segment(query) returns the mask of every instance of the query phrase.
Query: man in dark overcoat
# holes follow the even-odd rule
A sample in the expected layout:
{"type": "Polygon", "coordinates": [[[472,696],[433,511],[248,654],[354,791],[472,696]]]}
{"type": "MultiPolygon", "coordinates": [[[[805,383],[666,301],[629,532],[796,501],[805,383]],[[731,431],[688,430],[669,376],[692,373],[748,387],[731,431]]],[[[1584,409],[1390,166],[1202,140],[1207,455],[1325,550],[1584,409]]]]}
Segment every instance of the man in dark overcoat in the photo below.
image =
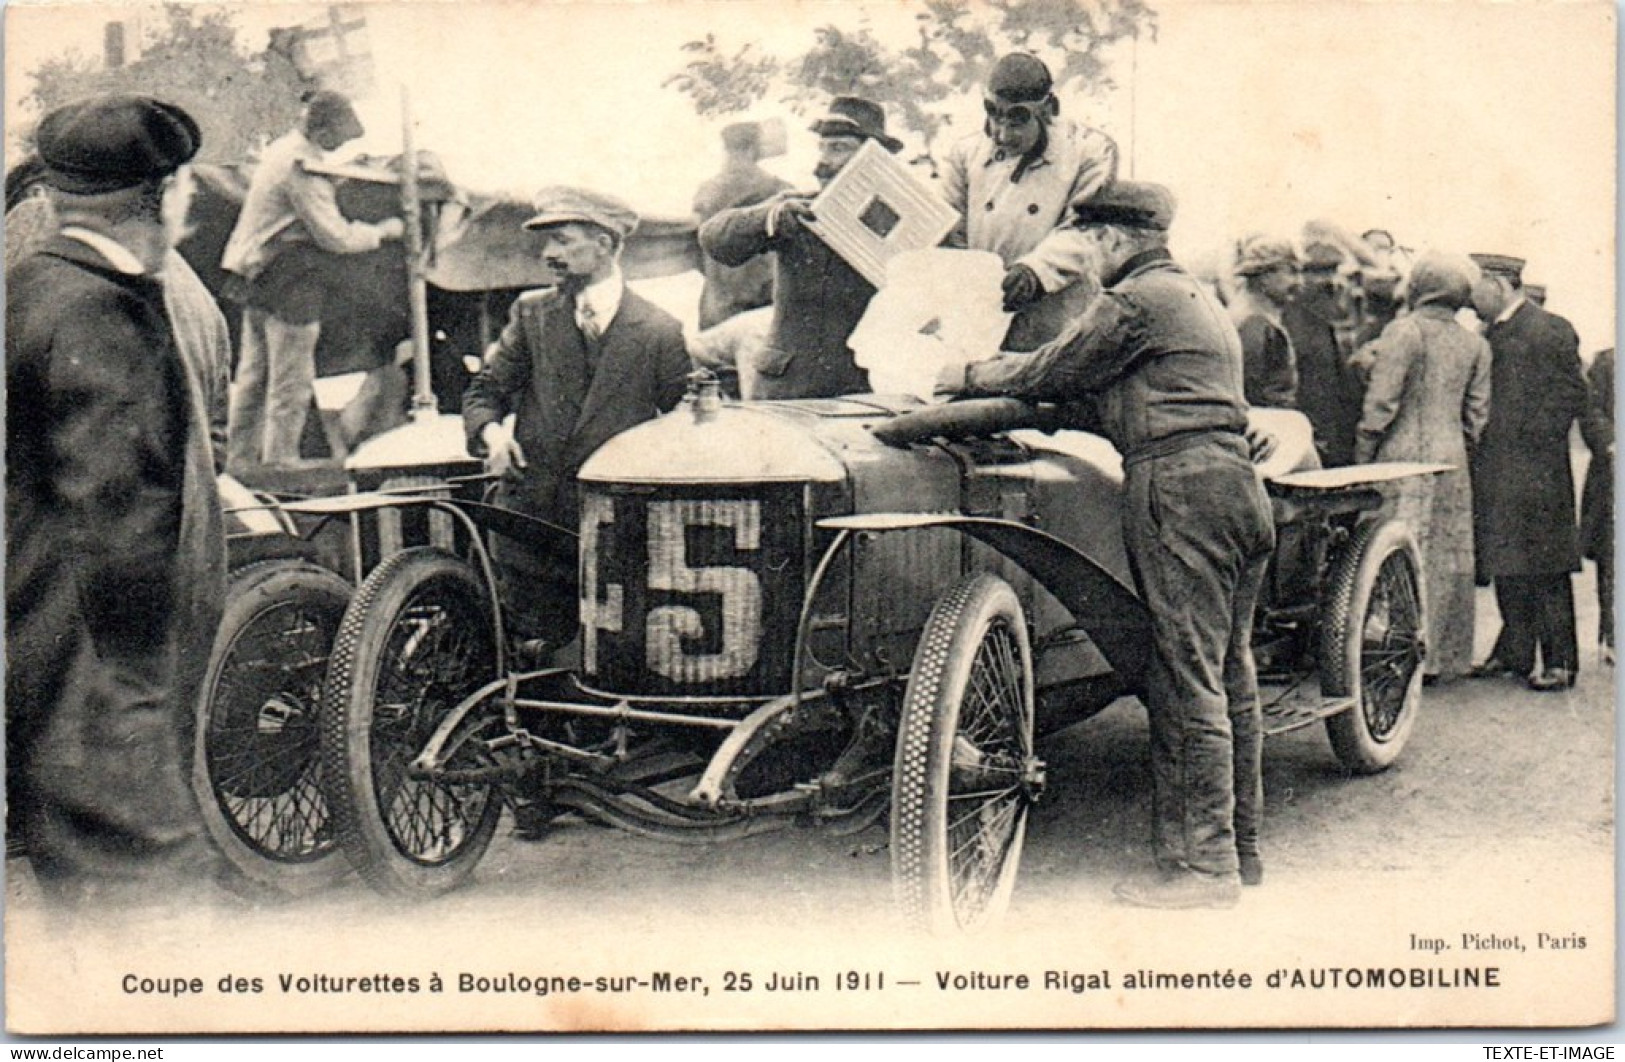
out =
{"type": "MultiPolygon", "coordinates": [[[[541,254],[557,279],[553,287],[524,293],[514,303],[503,331],[486,354],[483,369],[465,391],[462,408],[469,451],[501,478],[497,499],[502,506],[574,530],[579,518],[575,475],[590,454],[613,436],[673,408],[683,396],[690,364],[678,321],[627,287],[618,262],[621,248],[640,220],[629,206],[609,196],[576,188],[552,187],[539,193],[526,228],[542,233],[541,254]],[[516,415],[511,432],[503,419],[516,415]]],[[[512,635],[532,658],[540,658],[571,639],[577,627],[575,543],[558,541],[551,549],[498,536],[493,551],[503,583],[505,609],[512,635]]]]}
{"type": "Polygon", "coordinates": [[[178,900],[212,875],[214,862],[188,780],[193,702],[223,601],[224,545],[201,382],[180,353],[166,309],[163,270],[168,250],[162,204],[172,176],[199,148],[198,126],[183,110],[144,96],[109,96],[70,104],[44,117],[36,136],[61,229],[7,275],[6,658],[7,796],[36,875],[51,899],[93,906],[178,900]]]}
{"type": "MultiPolygon", "coordinates": [[[[692,210],[702,224],[723,210],[756,205],[790,188],[789,183],[762,168],[762,126],[755,122],[737,122],[722,129],[725,158],[723,170],[703,183],[696,192],[692,210]]],[[[727,265],[707,254],[700,265],[705,284],[702,288],[698,322],[701,330],[709,329],[742,312],[770,305],[773,300],[774,272],[772,259],[758,257],[738,266],[727,265]]]]}
{"type": "MultiPolygon", "coordinates": [[[[756,398],[773,399],[829,397],[869,390],[867,373],[858,367],[847,343],[877,289],[803,224],[810,216],[810,196],[784,193],[755,206],[723,211],[700,227],[699,238],[703,251],[724,264],[736,266],[768,253],[776,255],[774,315],[765,349],[757,364],[756,398]]],[[[839,96],[811,127],[819,136],[819,159],[814,176],[826,186],[860,149],[864,141],[873,139],[895,154],[903,145],[885,133],[885,113],[879,105],[859,97],[839,96]]]]}
{"type": "Polygon", "coordinates": [[[1321,241],[1306,246],[1303,261],[1303,286],[1282,310],[1281,321],[1292,347],[1298,378],[1296,395],[1298,406],[1312,424],[1315,444],[1323,467],[1338,467],[1353,464],[1356,432],[1362,411],[1364,388],[1357,372],[1349,365],[1349,354],[1338,334],[1345,317],[1340,270],[1344,260],[1341,250],[1321,241]]]}
{"type": "Polygon", "coordinates": [[[1574,483],[1569,448],[1570,427],[1584,408],[1587,392],[1578,352],[1578,337],[1569,322],[1527,300],[1521,286],[1522,259],[1486,254],[1472,256],[1484,273],[1473,295],[1492,350],[1491,414],[1473,461],[1476,571],[1479,580],[1492,580],[1503,626],[1490,657],[1473,672],[1478,676],[1517,675],[1539,691],[1562,691],[1572,687],[1579,667],[1571,573],[1579,569],[1574,483]]]}

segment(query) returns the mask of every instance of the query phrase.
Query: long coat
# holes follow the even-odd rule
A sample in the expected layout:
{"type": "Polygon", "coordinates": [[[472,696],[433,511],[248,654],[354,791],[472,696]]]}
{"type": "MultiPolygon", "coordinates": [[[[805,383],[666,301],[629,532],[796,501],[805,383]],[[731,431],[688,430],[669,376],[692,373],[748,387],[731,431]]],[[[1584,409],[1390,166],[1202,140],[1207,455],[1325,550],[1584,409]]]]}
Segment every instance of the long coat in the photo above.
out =
{"type": "Polygon", "coordinates": [[[84,243],[59,235],[7,274],[6,695],[8,786],[41,877],[120,889],[130,885],[172,888],[195,879],[208,856],[187,775],[190,726],[199,668],[184,663],[207,658],[223,596],[223,543],[207,426],[198,386],[176,349],[160,281],[122,272],[84,243]]]}
{"type": "Polygon", "coordinates": [[[1429,612],[1429,673],[1455,678],[1471,670],[1474,638],[1474,562],[1473,511],[1467,449],[1481,437],[1492,405],[1490,346],[1483,339],[1457,324],[1451,309],[1428,303],[1389,324],[1373,347],[1374,359],[1355,449],[1356,460],[1439,462],[1453,467],[1437,476],[1412,477],[1395,484],[1385,509],[1405,520],[1415,534],[1423,556],[1429,612]]]}
{"type": "Polygon", "coordinates": [[[1291,342],[1298,376],[1296,399],[1299,409],[1307,416],[1313,428],[1316,446],[1325,468],[1352,464],[1355,437],[1363,402],[1363,384],[1358,373],[1350,366],[1330,315],[1336,308],[1328,298],[1308,295],[1285,306],[1281,322],[1291,342]]]}
{"type": "Polygon", "coordinates": [[[1587,374],[1589,397],[1586,409],[1580,420],[1581,433],[1591,454],[1582,492],[1580,530],[1581,549],[1586,557],[1595,560],[1610,560],[1613,552],[1614,382],[1614,350],[1610,347],[1596,356],[1587,374]]]}
{"type": "Polygon", "coordinates": [[[810,231],[796,224],[769,232],[769,219],[777,200],[754,206],[723,211],[701,226],[698,236],[704,252],[724,264],[737,266],[766,253],[776,254],[774,317],[757,370],[756,398],[775,399],[828,397],[869,391],[868,374],[859,368],[847,343],[877,289],[810,231]]]}
{"type": "Polygon", "coordinates": [[[1578,354],[1578,337],[1568,321],[1526,301],[1507,320],[1491,325],[1486,333],[1492,352],[1492,412],[1473,465],[1477,573],[1480,578],[1567,573],[1579,568],[1574,485],[1569,449],[1569,429],[1584,407],[1587,392],[1578,354]]]}
{"type": "Polygon", "coordinates": [[[484,368],[464,392],[463,413],[469,449],[474,456],[485,456],[481,433],[486,425],[516,413],[515,436],[527,458],[527,468],[515,471],[502,486],[503,505],[573,529],[578,514],[573,477],[587,457],[611,437],[674,407],[683,395],[690,364],[678,321],[628,288],[612,321],[591,350],[576,324],[573,301],[553,288],[524,293],[513,304],[505,327],[486,355],[484,368]]]}

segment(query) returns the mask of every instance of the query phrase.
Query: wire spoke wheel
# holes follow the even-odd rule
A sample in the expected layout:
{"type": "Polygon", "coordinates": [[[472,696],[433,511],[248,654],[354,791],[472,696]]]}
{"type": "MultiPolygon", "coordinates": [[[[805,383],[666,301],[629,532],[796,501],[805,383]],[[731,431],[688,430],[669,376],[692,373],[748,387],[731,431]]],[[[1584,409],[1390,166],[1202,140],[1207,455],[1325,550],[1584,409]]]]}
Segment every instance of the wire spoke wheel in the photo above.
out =
{"type": "Polygon", "coordinates": [[[1339,562],[1322,628],[1321,678],[1324,695],[1353,698],[1353,706],[1327,720],[1328,735],[1339,760],[1353,770],[1368,773],[1386,768],[1397,758],[1413,729],[1420,702],[1426,649],[1426,613],[1419,552],[1404,522],[1388,520],[1361,527],[1339,562]]]}
{"type": "Polygon", "coordinates": [[[1028,811],[1042,784],[1042,768],[1033,755],[1033,690],[1030,643],[1018,600],[1006,582],[981,574],[961,582],[938,603],[922,635],[904,697],[892,793],[892,862],[894,889],[904,920],[912,927],[942,934],[980,928],[993,923],[1008,906],[1025,832],[1028,811]]]}
{"type": "MultiPolygon", "coordinates": [[[[337,709],[323,727],[323,760],[344,850],[366,881],[385,892],[434,895],[463,882],[491,841],[503,805],[500,795],[489,783],[412,775],[409,768],[449,713],[475,688],[496,676],[495,636],[485,594],[466,563],[435,548],[397,553],[377,569],[359,591],[340,632],[328,678],[328,695],[337,709]]],[[[501,723],[477,712],[453,738],[445,763],[454,770],[484,766],[482,728],[501,723]]]]}
{"type": "Polygon", "coordinates": [[[302,560],[278,560],[251,565],[232,575],[222,619],[199,696],[193,783],[207,829],[232,867],[244,878],[291,893],[330,883],[344,873],[320,776],[319,731],[324,681],[331,648],[351,593],[349,585],[334,573],[302,560]]]}

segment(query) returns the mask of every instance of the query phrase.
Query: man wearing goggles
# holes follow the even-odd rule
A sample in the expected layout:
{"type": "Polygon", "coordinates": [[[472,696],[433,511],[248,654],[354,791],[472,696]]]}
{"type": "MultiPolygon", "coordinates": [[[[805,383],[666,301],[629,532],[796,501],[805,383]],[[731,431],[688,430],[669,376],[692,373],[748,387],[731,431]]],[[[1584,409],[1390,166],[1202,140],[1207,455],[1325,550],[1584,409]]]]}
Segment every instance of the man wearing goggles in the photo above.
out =
{"type": "Polygon", "coordinates": [[[944,161],[941,178],[942,193],[963,219],[950,244],[999,254],[1007,269],[1003,285],[1005,310],[1016,314],[1003,343],[1004,350],[1031,351],[1057,336],[1092,298],[1087,240],[1067,223],[1070,205],[1088,199],[1115,177],[1118,155],[1115,143],[1104,133],[1061,117],[1050,73],[1043,62],[1029,53],[1012,53],[996,62],[984,94],[984,131],[953,145],[944,161]]]}

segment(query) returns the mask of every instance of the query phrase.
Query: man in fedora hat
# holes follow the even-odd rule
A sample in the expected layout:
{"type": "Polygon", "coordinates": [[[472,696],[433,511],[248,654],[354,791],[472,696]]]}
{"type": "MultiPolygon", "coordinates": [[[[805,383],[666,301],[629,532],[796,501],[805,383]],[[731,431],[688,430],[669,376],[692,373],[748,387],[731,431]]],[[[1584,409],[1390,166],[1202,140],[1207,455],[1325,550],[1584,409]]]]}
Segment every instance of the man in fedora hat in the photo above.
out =
{"type": "Polygon", "coordinates": [[[38,878],[52,900],[96,905],[177,900],[215,866],[189,783],[189,730],[197,687],[223,604],[225,551],[201,381],[181,352],[165,299],[166,200],[175,175],[201,146],[198,125],[178,108],[144,96],[95,97],[51,111],[38,126],[37,147],[59,230],[7,271],[6,696],[8,802],[38,878]]]}
{"type": "MultiPolygon", "coordinates": [[[[826,397],[869,390],[867,374],[858,368],[847,342],[877,289],[804,225],[811,216],[808,194],[782,193],[761,204],[723,211],[701,226],[698,239],[708,256],[734,267],[771,252],[776,256],[774,314],[766,345],[756,365],[756,398],[826,397]]],[[[874,140],[895,154],[902,143],[886,133],[884,109],[874,102],[854,96],[837,96],[811,129],[819,135],[819,160],[814,172],[821,186],[827,185],[855,155],[866,140],[874,140]]]]}
{"type": "Polygon", "coordinates": [[[1291,241],[1257,234],[1241,241],[1234,270],[1242,285],[1228,309],[1242,341],[1245,371],[1245,398],[1249,404],[1289,408],[1296,407],[1298,379],[1292,342],[1282,323],[1282,313],[1301,287],[1300,262],[1291,241]]]}
{"type": "Polygon", "coordinates": [[[1069,225],[1069,206],[1092,195],[1117,175],[1118,151],[1114,141],[1104,133],[1061,116],[1048,67],[1033,54],[1011,53],[997,60],[982,96],[985,115],[983,131],[954,144],[943,161],[941,192],[962,219],[950,243],[999,254],[1005,265],[1004,309],[1015,314],[1001,349],[1027,352],[1056,337],[1082,311],[1094,293],[1084,235],[1069,225]]]}
{"type": "Polygon", "coordinates": [[[329,256],[370,252],[405,233],[400,217],[375,223],[347,220],[338,208],[333,181],[306,168],[365,132],[348,98],[324,89],[307,99],[301,125],[271,144],[262,155],[222,259],[222,267],[240,279],[244,305],[240,359],[231,394],[228,461],[233,470],[298,464],[299,444],[313,395],[315,358],[326,291],[337,282],[329,256]]]}
{"type": "Polygon", "coordinates": [[[1531,688],[1545,692],[1565,691],[1573,685],[1579,667],[1571,573],[1580,569],[1573,477],[1568,441],[1571,424],[1584,410],[1587,393],[1578,352],[1578,337],[1569,322],[1527,300],[1521,283],[1523,259],[1497,254],[1472,255],[1483,273],[1472,294],[1492,352],[1490,416],[1472,460],[1476,574],[1480,581],[1492,579],[1503,626],[1488,659],[1473,670],[1476,677],[1508,675],[1526,679],[1531,688]]]}
{"type": "MultiPolygon", "coordinates": [[[[540,254],[556,278],[553,287],[522,293],[512,306],[505,327],[485,355],[484,367],[465,390],[462,408],[469,452],[500,477],[498,504],[573,531],[579,522],[575,475],[586,458],[611,437],[674,407],[683,395],[690,366],[678,321],[627,287],[618,261],[623,245],[640,220],[630,207],[614,197],[578,188],[549,187],[538,194],[525,228],[540,235],[540,254]],[[503,420],[515,414],[511,432],[503,420]]],[[[493,551],[504,585],[504,600],[511,632],[534,663],[572,638],[576,629],[576,561],[573,538],[550,544],[541,538],[526,545],[498,536],[493,551]]]]}
{"type": "Polygon", "coordinates": [[[1075,207],[1075,223],[1089,238],[1104,290],[1066,335],[1032,353],[1007,353],[946,369],[939,383],[943,391],[973,395],[1012,395],[1067,404],[1093,398],[1103,432],[1124,456],[1123,532],[1133,575],[1148,612],[1154,658],[1144,694],[1151,730],[1155,878],[1120,883],[1116,893],[1125,903],[1156,908],[1228,907],[1238,903],[1241,885],[1260,883],[1261,713],[1251,649],[1252,616],[1275,540],[1270,505],[1250,458],[1239,339],[1215,299],[1172,260],[1166,245],[1175,205],[1170,191],[1157,184],[1119,181],[1075,207]]]}

